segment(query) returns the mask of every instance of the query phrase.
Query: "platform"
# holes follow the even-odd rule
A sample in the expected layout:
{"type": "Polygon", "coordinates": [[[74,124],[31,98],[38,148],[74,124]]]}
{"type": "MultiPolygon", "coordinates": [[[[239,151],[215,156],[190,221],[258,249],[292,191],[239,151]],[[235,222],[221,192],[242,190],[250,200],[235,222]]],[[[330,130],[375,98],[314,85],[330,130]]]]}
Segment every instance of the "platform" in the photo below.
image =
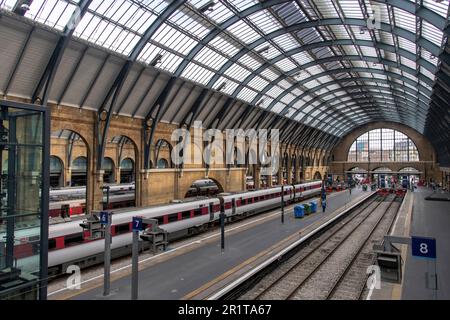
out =
{"type": "Polygon", "coordinates": [[[420,259],[411,257],[411,248],[408,249],[408,253],[404,276],[404,283],[402,291],[402,299],[424,299],[428,300],[437,299],[450,299],[450,275],[448,271],[450,267],[450,249],[448,245],[450,241],[449,226],[450,228],[450,202],[446,201],[425,200],[426,197],[436,193],[427,188],[418,188],[414,195],[414,199],[413,212],[411,224],[410,235],[417,236],[432,237],[436,239],[437,254],[436,265],[436,269],[438,277],[438,286],[437,290],[426,289],[425,272],[434,272],[434,262],[429,260],[420,259]]]}
{"type": "MultiPolygon", "coordinates": [[[[281,224],[279,214],[271,215],[270,219],[234,231],[232,226],[226,228],[225,252],[221,254],[220,245],[220,239],[217,232],[215,237],[209,237],[203,241],[196,240],[192,242],[192,246],[186,246],[180,250],[173,250],[160,255],[158,259],[140,262],[139,285],[139,299],[180,299],[195,296],[195,291],[208,284],[239,270],[240,267],[262,255],[274,245],[294,234],[298,236],[298,232],[310,225],[328,217],[336,211],[370,193],[354,188],[351,195],[346,191],[333,194],[328,197],[328,207],[325,213],[321,212],[307,216],[302,219],[294,219],[293,214],[293,206],[288,207],[285,212],[285,223],[281,224]]],[[[71,299],[82,300],[105,299],[131,299],[131,280],[130,276],[131,268],[128,267],[117,273],[112,275],[111,290],[111,295],[107,297],[102,297],[102,278],[82,285],[81,290],[66,290],[51,296],[50,299],[71,299]]]]}
{"type": "Polygon", "coordinates": [[[423,300],[446,299],[450,299],[450,276],[447,271],[450,265],[450,251],[447,245],[450,241],[450,237],[448,233],[448,226],[450,226],[450,202],[446,201],[425,200],[426,197],[437,193],[430,189],[423,187],[418,187],[414,192],[408,191],[403,205],[400,209],[397,221],[393,229],[393,235],[409,237],[414,236],[429,237],[436,238],[437,248],[436,270],[438,275],[438,290],[433,290],[426,287],[426,273],[434,273],[434,261],[413,257],[411,255],[411,247],[404,245],[398,246],[401,250],[404,263],[403,268],[403,280],[402,284],[394,284],[382,282],[380,290],[375,290],[369,295],[368,299],[375,300],[403,300],[418,299],[423,300]]]}

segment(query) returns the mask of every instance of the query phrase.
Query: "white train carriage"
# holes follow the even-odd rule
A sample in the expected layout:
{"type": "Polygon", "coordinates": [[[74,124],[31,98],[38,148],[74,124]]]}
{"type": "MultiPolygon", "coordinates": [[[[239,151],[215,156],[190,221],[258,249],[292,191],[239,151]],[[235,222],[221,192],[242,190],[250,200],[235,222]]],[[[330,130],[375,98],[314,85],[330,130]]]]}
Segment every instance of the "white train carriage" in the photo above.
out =
{"type": "MultiPolygon", "coordinates": [[[[65,215],[71,216],[84,214],[86,210],[85,209],[86,203],[85,199],[71,199],[73,200],[66,199],[68,200],[54,201],[49,202],[49,217],[61,217],[65,206],[69,212],[64,212],[65,215]]],[[[105,209],[110,209],[127,207],[131,207],[135,205],[135,193],[128,191],[121,191],[125,193],[120,194],[117,190],[116,193],[109,196],[109,205],[105,209]]],[[[104,196],[104,201],[106,204],[106,196],[104,196]]]]}
{"type": "Polygon", "coordinates": [[[318,181],[306,182],[308,183],[294,185],[295,191],[295,198],[296,200],[300,200],[318,194],[320,194],[321,190],[322,183],[319,179],[318,181]]]}
{"type": "MultiPolygon", "coordinates": [[[[85,197],[86,193],[86,187],[66,187],[55,189],[50,189],[50,198],[67,197],[75,198],[77,197],[82,198],[80,197],[85,197]]],[[[133,182],[128,184],[106,184],[103,186],[110,186],[110,193],[125,191],[131,191],[135,189],[135,185],[133,182]]]]}
{"type": "MultiPolygon", "coordinates": [[[[267,189],[236,194],[224,196],[225,204],[225,213],[227,216],[249,214],[256,213],[280,206],[281,198],[281,187],[276,187],[267,189]]],[[[284,187],[284,202],[291,202],[294,198],[293,186],[289,185],[284,187]]]]}
{"type": "MultiPolygon", "coordinates": [[[[161,229],[167,231],[171,240],[202,231],[220,219],[220,198],[209,198],[204,199],[144,208],[112,209],[112,258],[118,257],[129,253],[131,249],[131,225],[132,217],[137,216],[157,219],[161,229]]],[[[49,235],[49,268],[57,272],[64,270],[68,265],[76,263],[83,267],[100,263],[103,258],[104,242],[100,240],[89,240],[87,235],[79,225],[81,221],[75,221],[50,226],[49,235]]],[[[226,218],[230,220],[265,211],[280,206],[281,198],[281,186],[267,189],[241,193],[223,195],[226,218]]],[[[284,186],[284,199],[286,203],[306,198],[320,192],[321,182],[316,181],[302,184],[284,186]]]]}

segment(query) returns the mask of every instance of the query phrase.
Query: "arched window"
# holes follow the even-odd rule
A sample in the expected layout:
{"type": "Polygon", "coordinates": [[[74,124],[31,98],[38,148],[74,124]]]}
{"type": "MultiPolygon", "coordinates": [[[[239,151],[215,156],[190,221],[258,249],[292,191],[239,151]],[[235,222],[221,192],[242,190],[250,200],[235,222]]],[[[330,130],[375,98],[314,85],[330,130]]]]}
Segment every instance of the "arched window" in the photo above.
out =
{"type": "Polygon", "coordinates": [[[419,156],[417,148],[412,140],[404,134],[396,130],[383,128],[369,131],[361,135],[354,141],[349,150],[348,157],[348,162],[402,162],[419,161],[419,156]]]}
{"type": "Polygon", "coordinates": [[[120,166],[120,183],[129,183],[133,181],[134,181],[134,162],[131,158],[126,158],[121,161],[120,166]]]}
{"type": "Polygon", "coordinates": [[[104,174],[103,179],[105,183],[113,183],[114,181],[114,163],[112,159],[108,157],[105,157],[103,160],[102,167],[104,171],[104,174]]]}
{"type": "Polygon", "coordinates": [[[157,168],[159,169],[168,168],[168,163],[166,159],[164,159],[162,158],[158,160],[157,164],[157,168]]]}
{"type": "Polygon", "coordinates": [[[62,187],[63,185],[63,180],[62,182],[63,174],[63,164],[60,158],[59,158],[55,156],[50,156],[50,186],[53,187],[62,187]]]}
{"type": "Polygon", "coordinates": [[[77,157],[72,163],[72,171],[79,171],[86,172],[87,166],[87,161],[86,157],[80,156],[82,157],[77,157]]]}
{"type": "Polygon", "coordinates": [[[72,164],[71,185],[74,186],[86,186],[87,178],[87,158],[83,156],[80,156],[73,160],[72,164]]]}

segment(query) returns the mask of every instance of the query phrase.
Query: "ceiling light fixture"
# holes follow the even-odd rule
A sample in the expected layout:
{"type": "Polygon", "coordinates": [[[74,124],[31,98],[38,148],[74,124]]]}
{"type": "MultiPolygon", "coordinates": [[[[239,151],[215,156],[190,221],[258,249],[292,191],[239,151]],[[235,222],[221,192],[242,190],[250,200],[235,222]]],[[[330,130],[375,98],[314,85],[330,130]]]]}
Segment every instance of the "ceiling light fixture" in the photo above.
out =
{"type": "Polygon", "coordinates": [[[210,1],[200,7],[199,10],[200,12],[205,13],[208,11],[212,11],[215,9],[213,8],[216,3],[214,1],[210,1]]]}
{"type": "Polygon", "coordinates": [[[223,82],[217,87],[217,91],[220,91],[226,88],[226,82],[225,81],[223,82]]]}
{"type": "Polygon", "coordinates": [[[162,59],[161,61],[162,57],[162,54],[157,54],[150,63],[150,65],[154,67],[155,66],[160,63],[161,63],[162,59]]]}
{"type": "Polygon", "coordinates": [[[262,54],[260,53],[265,53],[267,54],[269,52],[270,46],[268,45],[264,47],[258,50],[257,49],[257,53],[262,54]]]}

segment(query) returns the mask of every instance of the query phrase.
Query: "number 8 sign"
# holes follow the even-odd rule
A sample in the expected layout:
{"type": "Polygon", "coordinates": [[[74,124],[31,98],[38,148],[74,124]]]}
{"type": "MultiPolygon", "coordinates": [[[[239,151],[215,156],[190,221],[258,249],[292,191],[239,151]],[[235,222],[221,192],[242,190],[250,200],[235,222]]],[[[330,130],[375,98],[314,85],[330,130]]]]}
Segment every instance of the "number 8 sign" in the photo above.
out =
{"type": "Polygon", "coordinates": [[[132,224],[132,231],[142,231],[143,229],[143,224],[142,217],[133,217],[132,224]]]}
{"type": "Polygon", "coordinates": [[[412,243],[412,256],[413,256],[432,259],[436,259],[436,241],[434,238],[416,237],[412,237],[411,240],[412,240],[411,245],[412,243]]]}

